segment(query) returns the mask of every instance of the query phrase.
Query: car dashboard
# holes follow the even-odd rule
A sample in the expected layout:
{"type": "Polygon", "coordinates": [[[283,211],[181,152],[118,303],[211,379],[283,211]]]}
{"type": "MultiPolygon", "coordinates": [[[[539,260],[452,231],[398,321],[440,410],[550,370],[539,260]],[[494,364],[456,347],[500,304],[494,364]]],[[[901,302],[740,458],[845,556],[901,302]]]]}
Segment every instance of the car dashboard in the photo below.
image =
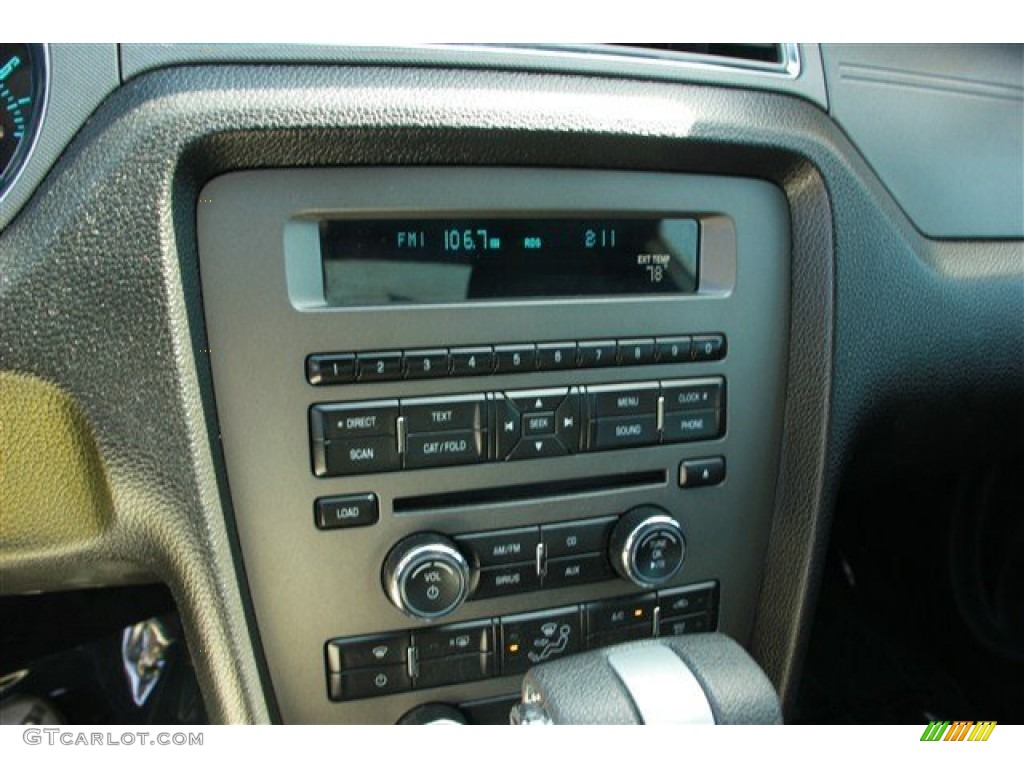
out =
{"type": "MultiPolygon", "coordinates": [[[[995,494],[967,518],[1018,543],[1024,356],[1024,89],[1020,46],[677,46],[37,46],[38,91],[25,90],[27,132],[10,157],[0,211],[0,380],[4,387],[2,592],[8,602],[162,583],[171,594],[208,716],[216,723],[395,723],[427,704],[455,706],[469,722],[501,722],[531,665],[629,640],[720,631],[744,646],[777,688],[788,720],[844,719],[814,697],[838,651],[821,617],[843,602],[841,570],[854,562],[864,590],[912,601],[922,572],[892,576],[868,539],[903,560],[930,509],[899,493],[936,475],[999,471],[995,494]]],[[[991,606],[1001,637],[972,620],[964,642],[988,646],[996,675],[1019,676],[1020,622],[1012,618],[1021,549],[997,548],[991,606]]],[[[1012,720],[1022,701],[1001,693],[991,698],[1012,720]]]]}

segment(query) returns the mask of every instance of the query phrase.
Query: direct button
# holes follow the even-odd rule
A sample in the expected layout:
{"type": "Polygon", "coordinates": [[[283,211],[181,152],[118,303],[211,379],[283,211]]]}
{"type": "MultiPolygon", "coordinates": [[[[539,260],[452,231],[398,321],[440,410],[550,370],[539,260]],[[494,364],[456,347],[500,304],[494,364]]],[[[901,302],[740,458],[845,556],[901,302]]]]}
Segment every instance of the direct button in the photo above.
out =
{"type": "Polygon", "coordinates": [[[325,530],[366,526],[375,524],[379,520],[378,502],[375,494],[369,493],[320,498],[315,501],[315,520],[317,528],[325,530]]]}
{"type": "Polygon", "coordinates": [[[483,406],[485,399],[483,395],[470,395],[465,397],[402,399],[401,411],[406,421],[406,428],[409,433],[430,433],[454,430],[477,430],[485,428],[483,420],[483,406]]]}
{"type": "Polygon", "coordinates": [[[442,432],[430,434],[409,434],[406,443],[405,466],[409,468],[422,468],[479,463],[486,458],[486,432],[470,430],[442,432]]]}
{"type": "Polygon", "coordinates": [[[311,427],[313,440],[344,440],[369,436],[392,435],[396,434],[396,422],[399,410],[397,400],[387,400],[350,404],[314,405],[311,410],[311,427]]]}
{"type": "Polygon", "coordinates": [[[471,562],[477,566],[490,566],[535,560],[536,549],[540,539],[539,529],[535,526],[509,530],[466,535],[456,537],[456,541],[470,557],[471,562]]]}

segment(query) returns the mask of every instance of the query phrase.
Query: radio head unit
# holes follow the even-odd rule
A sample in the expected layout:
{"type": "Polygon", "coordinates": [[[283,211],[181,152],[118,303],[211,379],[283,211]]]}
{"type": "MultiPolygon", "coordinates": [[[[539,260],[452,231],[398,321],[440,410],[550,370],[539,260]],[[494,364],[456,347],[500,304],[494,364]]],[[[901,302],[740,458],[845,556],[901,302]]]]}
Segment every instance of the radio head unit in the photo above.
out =
{"type": "Polygon", "coordinates": [[[285,722],[393,723],[419,705],[438,701],[467,707],[517,693],[521,674],[535,663],[629,638],[714,630],[745,642],[752,628],[771,522],[783,417],[789,313],[789,223],[784,195],[766,181],[669,174],[497,168],[356,168],[241,172],[208,183],[198,210],[199,259],[218,419],[241,556],[275,697],[285,722]]]}

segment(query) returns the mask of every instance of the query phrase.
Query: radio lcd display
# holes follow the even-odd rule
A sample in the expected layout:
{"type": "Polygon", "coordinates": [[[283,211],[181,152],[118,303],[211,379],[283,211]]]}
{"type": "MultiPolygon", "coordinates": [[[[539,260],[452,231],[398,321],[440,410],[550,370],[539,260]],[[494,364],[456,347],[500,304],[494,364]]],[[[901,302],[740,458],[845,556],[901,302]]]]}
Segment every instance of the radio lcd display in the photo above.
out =
{"type": "Polygon", "coordinates": [[[333,306],[357,306],[414,303],[452,303],[486,300],[692,294],[698,290],[698,220],[680,217],[613,219],[598,218],[382,219],[336,219],[322,221],[319,226],[326,304],[333,306]]]}

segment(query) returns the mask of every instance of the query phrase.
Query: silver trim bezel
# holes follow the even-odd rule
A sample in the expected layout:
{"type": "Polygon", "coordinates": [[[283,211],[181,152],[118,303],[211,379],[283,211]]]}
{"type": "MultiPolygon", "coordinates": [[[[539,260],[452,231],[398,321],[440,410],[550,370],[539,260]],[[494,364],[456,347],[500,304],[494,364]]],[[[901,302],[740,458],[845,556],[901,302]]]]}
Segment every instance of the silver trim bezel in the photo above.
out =
{"type": "Polygon", "coordinates": [[[51,64],[48,44],[42,43],[30,43],[29,46],[34,46],[41,51],[42,86],[42,97],[29,139],[29,143],[25,149],[22,157],[18,160],[14,173],[4,187],[0,189],[0,204],[2,204],[11,192],[17,185],[37,148],[46,118],[50,96],[51,64]]]}

